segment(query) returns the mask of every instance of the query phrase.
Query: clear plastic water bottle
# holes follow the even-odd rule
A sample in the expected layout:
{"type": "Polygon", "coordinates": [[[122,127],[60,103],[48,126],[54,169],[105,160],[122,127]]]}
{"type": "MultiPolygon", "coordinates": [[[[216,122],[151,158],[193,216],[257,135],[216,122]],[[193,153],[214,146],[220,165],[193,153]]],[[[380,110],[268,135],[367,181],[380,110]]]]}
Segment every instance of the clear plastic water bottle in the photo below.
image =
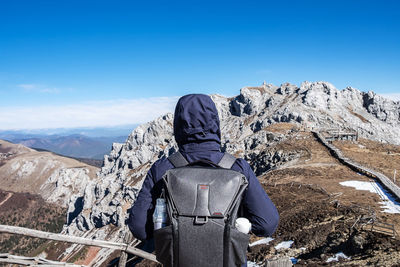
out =
{"type": "Polygon", "coordinates": [[[157,199],[156,200],[156,206],[153,214],[154,230],[156,230],[166,226],[167,224],[167,214],[166,203],[164,198],[159,198],[157,199]]]}

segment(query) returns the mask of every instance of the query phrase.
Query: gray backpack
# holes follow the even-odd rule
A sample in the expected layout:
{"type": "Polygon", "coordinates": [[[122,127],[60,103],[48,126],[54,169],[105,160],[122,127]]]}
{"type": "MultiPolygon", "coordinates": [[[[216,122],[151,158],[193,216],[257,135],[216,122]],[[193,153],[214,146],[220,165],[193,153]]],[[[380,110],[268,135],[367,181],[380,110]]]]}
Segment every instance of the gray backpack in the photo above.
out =
{"type": "Polygon", "coordinates": [[[231,169],[236,159],[231,155],[226,153],[217,165],[211,162],[200,162],[189,164],[180,153],[176,152],[167,159],[176,167],[167,171],[163,178],[165,183],[165,197],[167,204],[167,210],[169,218],[169,225],[154,231],[155,247],[157,260],[167,267],[228,267],[239,266],[246,262],[246,253],[250,236],[238,231],[234,227],[243,193],[248,183],[244,175],[231,169]]]}

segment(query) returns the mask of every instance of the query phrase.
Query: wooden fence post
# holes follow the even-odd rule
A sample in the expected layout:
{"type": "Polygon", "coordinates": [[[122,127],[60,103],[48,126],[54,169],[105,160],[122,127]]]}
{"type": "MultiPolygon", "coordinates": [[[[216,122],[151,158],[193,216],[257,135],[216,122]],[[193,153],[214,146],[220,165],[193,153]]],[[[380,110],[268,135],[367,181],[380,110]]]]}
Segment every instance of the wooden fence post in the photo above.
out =
{"type": "MultiPolygon", "coordinates": [[[[124,235],[123,242],[129,245],[132,240],[133,237],[128,227],[124,227],[125,234],[124,235]]],[[[119,261],[118,267],[125,267],[127,262],[128,257],[128,253],[124,251],[122,251],[121,254],[119,261]]]]}

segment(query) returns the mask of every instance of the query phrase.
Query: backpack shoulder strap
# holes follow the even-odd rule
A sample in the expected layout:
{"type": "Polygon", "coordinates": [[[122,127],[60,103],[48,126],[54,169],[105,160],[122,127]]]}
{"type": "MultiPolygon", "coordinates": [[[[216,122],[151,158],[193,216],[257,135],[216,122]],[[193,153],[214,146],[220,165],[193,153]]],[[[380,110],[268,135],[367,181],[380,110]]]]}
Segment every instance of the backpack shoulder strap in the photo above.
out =
{"type": "Polygon", "coordinates": [[[175,153],[168,157],[168,159],[174,166],[176,168],[185,166],[189,164],[187,160],[184,157],[179,151],[175,152],[175,153]]]}
{"type": "Polygon", "coordinates": [[[235,157],[228,153],[224,153],[224,154],[222,158],[218,164],[221,168],[230,169],[233,165],[235,163],[236,159],[235,157]]]}

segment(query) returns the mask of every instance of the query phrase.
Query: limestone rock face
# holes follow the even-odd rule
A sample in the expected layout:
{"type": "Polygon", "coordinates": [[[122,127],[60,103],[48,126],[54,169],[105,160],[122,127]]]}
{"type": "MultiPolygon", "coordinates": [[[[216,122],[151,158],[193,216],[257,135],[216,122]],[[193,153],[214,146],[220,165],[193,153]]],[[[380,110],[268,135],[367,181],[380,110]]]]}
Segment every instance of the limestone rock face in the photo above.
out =
{"type": "Polygon", "coordinates": [[[363,104],[367,111],[373,115],[380,120],[389,124],[394,125],[398,124],[400,119],[400,103],[398,102],[396,103],[392,101],[386,99],[378,95],[371,91],[367,92],[369,93],[364,93],[363,98],[363,104]]]}
{"type": "Polygon", "coordinates": [[[124,225],[127,210],[132,204],[136,197],[145,176],[152,163],[164,155],[169,155],[176,151],[177,147],[172,135],[172,126],[173,114],[166,114],[151,122],[142,125],[136,128],[129,136],[124,144],[118,144],[114,143],[110,154],[104,156],[104,165],[98,175],[97,181],[90,182],[85,186],[83,196],[72,198],[69,207],[70,213],[68,232],[74,232],[85,231],[94,228],[100,228],[109,224],[120,226],[124,225]]]}
{"type": "Polygon", "coordinates": [[[57,203],[64,207],[69,203],[70,198],[74,195],[82,195],[87,184],[91,179],[89,176],[89,170],[85,168],[60,168],[55,170],[52,174],[40,188],[41,194],[44,199],[49,202],[57,203]]]}
{"type": "MultiPolygon", "coordinates": [[[[271,131],[269,126],[279,123],[291,123],[300,128],[316,129],[333,128],[356,130],[363,137],[400,145],[400,103],[387,100],[371,92],[366,93],[350,87],[340,90],[336,89],[332,84],[325,82],[305,82],[298,86],[288,83],[277,86],[265,84],[259,87],[243,87],[237,97],[229,98],[218,95],[212,95],[220,116],[222,137],[222,149],[239,157],[244,157],[251,165],[258,176],[271,169],[294,161],[301,156],[298,152],[278,150],[275,145],[285,140],[288,135],[271,131]]],[[[70,233],[81,234],[90,230],[92,234],[110,224],[119,227],[114,235],[120,235],[127,217],[127,211],[133,204],[148,170],[153,162],[163,156],[167,156],[178,150],[173,135],[173,114],[167,114],[134,129],[124,144],[113,144],[112,151],[104,157],[104,163],[95,180],[83,179],[81,184],[82,189],[77,191],[69,201],[69,224],[64,230],[70,233]]],[[[66,184],[74,188],[75,184],[66,180],[66,184]]]]}

